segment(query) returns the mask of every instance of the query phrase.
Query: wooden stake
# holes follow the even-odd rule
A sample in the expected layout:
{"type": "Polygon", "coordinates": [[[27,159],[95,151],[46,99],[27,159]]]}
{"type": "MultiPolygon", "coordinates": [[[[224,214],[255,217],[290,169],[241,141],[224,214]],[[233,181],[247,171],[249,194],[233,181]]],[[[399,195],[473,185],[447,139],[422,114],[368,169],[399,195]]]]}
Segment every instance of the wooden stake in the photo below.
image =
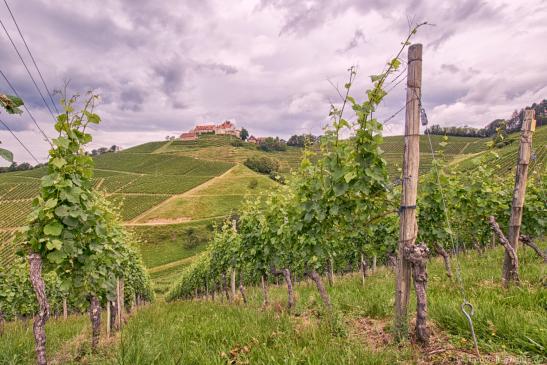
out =
{"type": "Polygon", "coordinates": [[[116,319],[116,327],[119,331],[121,328],[121,315],[122,307],[121,284],[121,280],[117,279],[116,292],[116,308],[117,312],[116,319]]]}
{"type": "Polygon", "coordinates": [[[235,268],[232,268],[231,271],[231,300],[234,301],[236,297],[236,272],[235,268]]]}
{"type": "Polygon", "coordinates": [[[64,299],[63,297],[63,319],[66,320],[68,316],[67,300],[66,296],[64,299]]]}
{"type": "Polygon", "coordinates": [[[395,330],[397,339],[407,338],[408,333],[408,309],[411,275],[411,264],[405,256],[405,247],[414,245],[418,231],[416,217],[416,203],[419,168],[419,145],[420,105],[422,70],[422,44],[414,44],[409,47],[408,52],[406,108],[405,125],[404,148],[402,194],[400,212],[400,236],[398,250],[397,271],[395,301],[395,330]]]}
{"type": "Polygon", "coordinates": [[[34,316],[33,331],[35,342],[36,364],[39,365],[47,365],[46,352],[46,335],[45,326],[50,314],[50,309],[45,290],[45,284],[42,275],[42,259],[40,255],[34,252],[29,255],[29,262],[30,280],[35,293],[38,304],[38,313],[34,316]]]}
{"type": "Polygon", "coordinates": [[[106,308],[106,336],[109,337],[110,337],[111,329],[111,308],[110,301],[107,301],[106,308]]]}
{"type": "MultiPolygon", "coordinates": [[[[528,168],[531,156],[532,144],[532,138],[535,127],[535,110],[531,109],[526,109],[525,111],[520,140],[519,154],[517,164],[510,220],[509,223],[508,239],[509,243],[514,249],[516,255],[518,255],[519,238],[525,197],[528,168]]],[[[504,286],[508,286],[514,276],[510,274],[518,269],[512,266],[513,261],[506,251],[505,255],[503,269],[503,277],[502,279],[504,286]]]]}
{"type": "Polygon", "coordinates": [[[360,269],[362,281],[362,285],[365,286],[366,270],[366,263],[363,252],[361,254],[360,269]]]}

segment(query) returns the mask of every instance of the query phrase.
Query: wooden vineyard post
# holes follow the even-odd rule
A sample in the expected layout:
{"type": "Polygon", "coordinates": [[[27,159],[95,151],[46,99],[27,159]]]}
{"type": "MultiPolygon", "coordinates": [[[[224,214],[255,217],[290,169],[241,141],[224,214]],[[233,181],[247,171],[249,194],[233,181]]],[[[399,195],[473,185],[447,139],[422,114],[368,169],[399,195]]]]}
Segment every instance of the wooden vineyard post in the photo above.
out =
{"type": "Polygon", "coordinates": [[[110,301],[107,301],[106,306],[106,336],[109,337],[110,337],[111,327],[111,308],[110,301]]]}
{"type": "Polygon", "coordinates": [[[236,270],[237,269],[233,268],[231,270],[231,278],[230,282],[231,286],[231,300],[234,301],[235,301],[236,295],[236,270]]]}
{"type": "MultiPolygon", "coordinates": [[[[516,256],[518,257],[518,250],[520,231],[525,197],[529,163],[530,162],[532,146],[532,136],[535,129],[535,110],[530,109],[525,110],[519,149],[512,203],[508,234],[508,239],[509,243],[513,248],[516,256]]],[[[504,286],[508,286],[510,282],[515,280],[510,274],[518,269],[513,264],[514,262],[506,251],[504,259],[503,272],[502,279],[504,286]]]]}
{"type": "Polygon", "coordinates": [[[39,308],[38,309],[38,313],[34,316],[33,331],[35,341],[36,365],[47,365],[46,352],[46,337],[45,326],[50,314],[50,309],[46,294],[44,281],[42,275],[42,259],[40,255],[34,252],[29,255],[29,262],[30,280],[35,293],[39,308]]]}
{"type": "Polygon", "coordinates": [[[67,299],[65,296],[63,299],[63,318],[65,321],[68,317],[68,314],[67,299]]]}
{"type": "Polygon", "coordinates": [[[120,330],[122,326],[123,317],[124,301],[124,294],[123,281],[122,279],[118,279],[117,283],[116,292],[117,292],[116,299],[116,308],[117,312],[116,319],[116,327],[119,331],[120,330]]]}
{"type": "Polygon", "coordinates": [[[417,235],[416,204],[419,167],[419,145],[420,105],[422,70],[422,44],[414,44],[409,47],[408,52],[407,83],[404,147],[402,194],[400,210],[400,236],[398,246],[398,252],[395,301],[395,330],[397,339],[407,338],[408,333],[408,308],[411,279],[411,262],[406,258],[405,251],[406,247],[414,246],[417,235]]]}

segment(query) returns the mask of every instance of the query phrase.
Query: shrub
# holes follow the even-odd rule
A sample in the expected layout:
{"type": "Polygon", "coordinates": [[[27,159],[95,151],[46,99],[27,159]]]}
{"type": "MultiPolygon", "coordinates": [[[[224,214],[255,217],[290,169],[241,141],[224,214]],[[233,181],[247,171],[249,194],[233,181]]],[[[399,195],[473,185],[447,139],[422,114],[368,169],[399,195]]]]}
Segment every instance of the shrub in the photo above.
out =
{"type": "Polygon", "coordinates": [[[262,157],[254,156],[247,159],[244,163],[244,165],[253,170],[260,173],[265,174],[269,174],[272,172],[279,170],[279,162],[278,160],[263,156],[262,157]]]}
{"type": "Polygon", "coordinates": [[[252,179],[251,181],[250,179],[249,186],[248,184],[249,189],[253,190],[254,189],[258,186],[258,181],[256,179],[252,179]]]}
{"type": "Polygon", "coordinates": [[[277,171],[273,171],[269,173],[269,177],[273,180],[280,183],[280,184],[285,185],[285,177],[279,174],[278,173],[277,171]]]}
{"type": "Polygon", "coordinates": [[[242,147],[246,144],[240,139],[234,139],[230,144],[234,147],[242,147]]]}
{"type": "Polygon", "coordinates": [[[276,151],[286,151],[287,147],[287,146],[286,142],[278,137],[272,138],[274,137],[268,137],[259,143],[258,148],[263,151],[267,152],[276,151]]]}
{"type": "Polygon", "coordinates": [[[196,247],[201,241],[200,236],[199,238],[196,229],[192,227],[191,227],[186,230],[185,235],[185,240],[183,244],[183,246],[187,249],[191,249],[196,247]]]}

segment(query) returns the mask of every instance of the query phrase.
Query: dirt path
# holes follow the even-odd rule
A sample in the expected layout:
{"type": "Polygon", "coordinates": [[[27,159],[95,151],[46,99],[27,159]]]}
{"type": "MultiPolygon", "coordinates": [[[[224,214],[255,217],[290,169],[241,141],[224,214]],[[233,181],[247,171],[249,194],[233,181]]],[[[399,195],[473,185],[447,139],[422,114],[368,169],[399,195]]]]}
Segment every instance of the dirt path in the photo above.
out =
{"type": "Polygon", "coordinates": [[[226,217],[226,215],[221,215],[219,216],[214,216],[196,219],[192,219],[188,217],[182,217],[175,219],[155,219],[152,221],[136,223],[130,222],[122,224],[125,226],[151,226],[168,225],[184,223],[193,223],[206,221],[213,220],[226,217]]]}
{"type": "Polygon", "coordinates": [[[94,189],[99,190],[103,183],[104,183],[105,179],[106,178],[100,178],[99,182],[97,184],[94,188],[94,189]]]}
{"type": "Polygon", "coordinates": [[[175,195],[165,200],[159,204],[144,212],[130,221],[128,225],[130,225],[138,222],[153,212],[164,206],[174,200],[184,197],[193,195],[194,193],[203,189],[207,187],[218,180],[221,179],[231,172],[238,165],[235,165],[229,169],[222,174],[211,179],[181,194],[175,195]]]}

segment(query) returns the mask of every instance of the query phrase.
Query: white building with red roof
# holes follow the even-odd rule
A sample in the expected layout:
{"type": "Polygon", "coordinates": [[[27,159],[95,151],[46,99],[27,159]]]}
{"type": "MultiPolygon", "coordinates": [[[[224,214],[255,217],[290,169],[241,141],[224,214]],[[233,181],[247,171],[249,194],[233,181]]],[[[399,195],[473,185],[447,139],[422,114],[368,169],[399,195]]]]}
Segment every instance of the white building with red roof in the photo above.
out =
{"type": "Polygon", "coordinates": [[[222,123],[217,125],[213,124],[207,124],[197,125],[188,132],[186,133],[182,133],[179,138],[184,141],[189,141],[196,140],[200,134],[206,134],[231,135],[239,138],[241,129],[237,129],[234,123],[230,121],[225,121],[222,123]]]}

